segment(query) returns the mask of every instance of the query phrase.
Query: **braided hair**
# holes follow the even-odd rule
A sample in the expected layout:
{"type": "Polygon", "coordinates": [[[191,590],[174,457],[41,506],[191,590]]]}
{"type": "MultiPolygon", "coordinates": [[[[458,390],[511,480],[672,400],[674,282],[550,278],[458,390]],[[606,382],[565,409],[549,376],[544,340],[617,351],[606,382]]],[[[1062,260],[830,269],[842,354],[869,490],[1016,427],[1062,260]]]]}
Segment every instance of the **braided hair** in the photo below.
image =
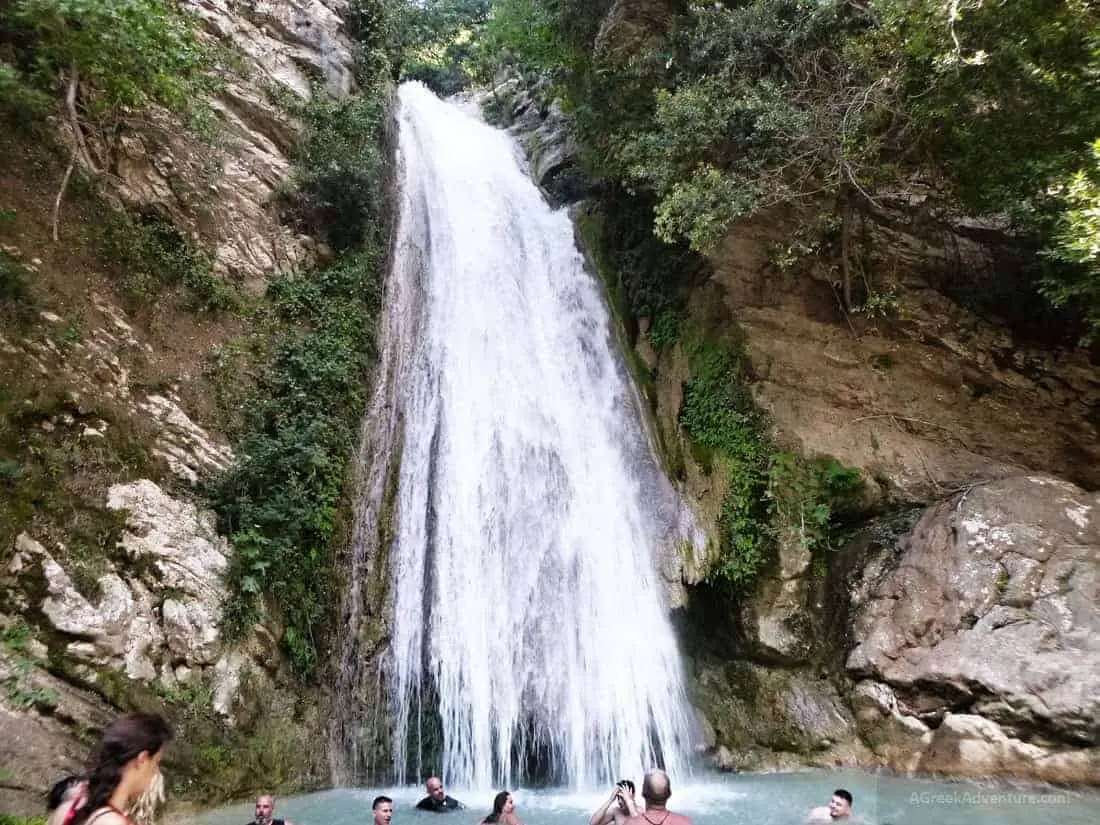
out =
{"type": "Polygon", "coordinates": [[[118,718],[104,729],[101,740],[89,759],[89,769],[86,775],[88,784],[84,804],[74,813],[68,825],[83,825],[93,813],[109,805],[110,799],[120,784],[126,765],[145,751],[151,756],[159,752],[172,737],[172,732],[166,721],[157,714],[132,714],[118,718]]]}

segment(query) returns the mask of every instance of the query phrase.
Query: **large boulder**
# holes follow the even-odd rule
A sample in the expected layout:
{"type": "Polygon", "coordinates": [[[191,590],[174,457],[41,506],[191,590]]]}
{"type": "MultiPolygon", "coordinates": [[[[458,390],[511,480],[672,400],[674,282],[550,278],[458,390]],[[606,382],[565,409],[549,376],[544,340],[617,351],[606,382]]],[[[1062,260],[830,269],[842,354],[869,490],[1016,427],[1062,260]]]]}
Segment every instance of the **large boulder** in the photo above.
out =
{"type": "Polygon", "coordinates": [[[856,708],[864,733],[886,720],[894,731],[878,743],[880,755],[896,766],[899,736],[917,750],[921,770],[955,773],[1020,773],[1045,779],[1100,782],[1098,762],[1086,752],[1100,746],[1100,608],[1096,599],[1100,568],[1100,497],[1050,477],[1025,475],[976,486],[930,508],[900,544],[897,555],[873,559],[853,597],[855,646],[846,663],[851,676],[866,680],[857,690],[856,708]]]}
{"type": "MultiPolygon", "coordinates": [[[[22,606],[27,613],[39,611],[62,642],[68,659],[84,664],[86,677],[93,681],[100,667],[121,671],[132,681],[169,685],[206,674],[217,683],[229,681],[225,696],[232,697],[239,676],[221,678],[231,671],[221,659],[226,655],[218,629],[221,606],[226,594],[222,580],[227,564],[228,544],[217,534],[212,513],[199,510],[193,503],[172,497],[150,480],[110,487],[107,508],[124,512],[126,524],[118,550],[121,555],[97,581],[98,594],[81,593],[66,570],[43,545],[21,534],[7,572],[21,580],[39,578],[43,586],[23,588],[25,592],[42,592],[39,604],[22,606]]],[[[230,698],[222,703],[225,715],[230,716],[230,698]]]]}
{"type": "Polygon", "coordinates": [[[704,729],[711,741],[712,761],[719,769],[750,768],[806,763],[822,765],[855,764],[861,754],[851,714],[831,681],[801,670],[772,668],[745,662],[720,663],[698,663],[694,681],[695,702],[706,711],[704,729]]]}

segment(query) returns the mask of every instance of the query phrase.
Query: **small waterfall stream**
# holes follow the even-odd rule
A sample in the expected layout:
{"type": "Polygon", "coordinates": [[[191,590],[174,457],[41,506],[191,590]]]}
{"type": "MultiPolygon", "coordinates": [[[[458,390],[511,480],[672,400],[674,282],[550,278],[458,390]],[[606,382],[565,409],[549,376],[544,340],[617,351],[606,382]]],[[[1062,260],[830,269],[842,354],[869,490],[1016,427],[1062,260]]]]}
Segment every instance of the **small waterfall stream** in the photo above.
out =
{"type": "Polygon", "coordinates": [[[399,145],[401,200],[378,387],[364,430],[363,506],[352,566],[332,741],[336,779],[351,780],[363,767],[363,731],[378,723],[355,713],[370,692],[385,692],[393,727],[389,742],[395,781],[407,782],[438,772],[450,783],[483,788],[545,781],[583,788],[621,776],[639,777],[644,768],[662,761],[676,776],[686,773],[693,725],[659,571],[664,556],[693,535],[690,516],[654,458],[598,285],[583,264],[567,214],[550,209],[527,175],[513,139],[417,85],[400,90],[399,145]],[[373,602],[362,580],[371,565],[388,564],[390,593],[385,607],[373,602]],[[372,645],[390,646],[368,674],[361,665],[372,645]],[[381,622],[390,628],[385,641],[368,630],[381,622]]]}

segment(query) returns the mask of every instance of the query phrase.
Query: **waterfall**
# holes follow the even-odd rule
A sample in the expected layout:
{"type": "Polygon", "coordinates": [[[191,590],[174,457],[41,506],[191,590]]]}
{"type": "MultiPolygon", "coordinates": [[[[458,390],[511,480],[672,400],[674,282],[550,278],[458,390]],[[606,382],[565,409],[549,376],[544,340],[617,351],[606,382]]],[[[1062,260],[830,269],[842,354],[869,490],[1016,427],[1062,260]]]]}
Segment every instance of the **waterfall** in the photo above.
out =
{"type": "Polygon", "coordinates": [[[383,340],[382,377],[370,415],[388,438],[370,437],[362,459],[383,466],[367,472],[359,533],[370,533],[372,520],[389,519],[389,557],[389,655],[368,678],[355,670],[363,655],[362,615],[375,607],[363,604],[363,547],[353,558],[345,640],[333,747],[345,778],[357,770],[354,739],[368,723],[347,708],[371,681],[383,682],[394,724],[390,740],[395,778],[400,783],[439,773],[449,783],[485,788],[542,780],[584,787],[663,764],[675,775],[687,772],[693,723],[659,569],[682,541],[692,541],[691,518],[655,459],[598,285],[576,248],[570,217],[550,208],[528,176],[514,140],[414,83],[400,90],[399,129],[401,199],[383,340]],[[384,478],[395,471],[396,497],[386,514],[384,478]]]}

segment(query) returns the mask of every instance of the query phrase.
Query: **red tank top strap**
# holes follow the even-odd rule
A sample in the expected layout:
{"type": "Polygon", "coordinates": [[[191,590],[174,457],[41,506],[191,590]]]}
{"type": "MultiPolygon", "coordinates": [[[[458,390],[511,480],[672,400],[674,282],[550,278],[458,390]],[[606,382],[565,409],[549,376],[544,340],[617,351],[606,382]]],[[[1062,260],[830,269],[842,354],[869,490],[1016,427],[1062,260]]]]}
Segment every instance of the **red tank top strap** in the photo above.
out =
{"type": "Polygon", "coordinates": [[[82,791],[76,798],[74,798],[62,822],[62,825],[70,825],[75,817],[76,813],[84,803],[85,799],[85,795],[82,791]]]}

